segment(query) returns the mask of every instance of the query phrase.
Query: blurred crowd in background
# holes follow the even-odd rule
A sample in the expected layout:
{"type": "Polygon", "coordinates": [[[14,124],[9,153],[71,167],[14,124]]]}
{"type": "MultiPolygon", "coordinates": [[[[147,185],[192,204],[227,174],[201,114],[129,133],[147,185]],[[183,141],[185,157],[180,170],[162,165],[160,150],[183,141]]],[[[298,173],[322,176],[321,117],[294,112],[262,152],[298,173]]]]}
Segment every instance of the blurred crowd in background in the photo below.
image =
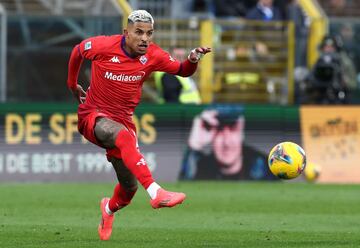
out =
{"type": "MultiPolygon", "coordinates": [[[[319,56],[315,63],[309,64],[307,55],[309,55],[308,49],[309,31],[311,20],[297,0],[187,0],[179,1],[165,0],[161,1],[129,0],[129,4],[134,9],[147,9],[157,19],[183,19],[191,21],[201,19],[224,20],[249,20],[267,23],[274,21],[293,22],[295,27],[294,38],[295,42],[294,71],[294,103],[344,104],[360,102],[360,57],[359,38],[360,23],[356,18],[360,13],[360,1],[351,0],[313,1],[319,4],[329,19],[329,31],[318,46],[319,56]]],[[[2,0],[1,3],[7,16],[7,54],[6,102],[29,101],[70,101],[71,97],[68,93],[65,86],[68,56],[71,48],[82,39],[91,35],[121,33],[121,10],[115,7],[117,1],[95,1],[89,0],[65,1],[40,1],[2,0]]],[[[144,96],[158,94],[163,101],[171,95],[171,101],[181,102],[181,87],[188,87],[200,91],[197,78],[192,82],[186,83],[178,78],[170,78],[171,85],[161,82],[154,82],[154,89],[146,88],[144,96]]],[[[254,40],[254,50],[261,60],[275,51],[264,42],[254,40]]],[[[227,49],[227,59],[231,60],[233,53],[239,56],[243,51],[241,46],[234,50],[227,49]]],[[[88,70],[84,70],[79,79],[86,83],[90,80],[88,70]]],[[[272,84],[272,80],[267,80],[266,88],[271,94],[272,84]]],[[[202,103],[201,98],[195,101],[186,101],[193,103],[202,103]]],[[[222,102],[221,98],[214,98],[213,102],[222,102]]],[[[150,97],[144,100],[152,101],[158,97],[150,97]]],[[[238,102],[248,102],[239,97],[238,102]]],[[[192,93],[199,98],[199,92],[192,93]]],[[[174,49],[173,45],[164,48],[174,49]]],[[[236,96],[229,101],[236,101],[236,96]]],[[[162,29],[156,25],[157,31],[162,29]]]]}
{"type": "MultiPolygon", "coordinates": [[[[314,67],[309,67],[307,61],[307,43],[309,32],[310,19],[302,9],[299,4],[298,0],[198,0],[198,1],[189,0],[179,3],[186,12],[176,12],[178,17],[184,13],[189,13],[189,18],[195,13],[201,16],[207,16],[211,18],[219,18],[223,19],[242,18],[250,20],[258,20],[266,22],[271,21],[290,21],[294,22],[295,28],[295,102],[299,104],[306,103],[329,104],[342,104],[346,103],[357,102],[357,99],[351,99],[352,93],[357,91],[360,87],[360,48],[356,45],[360,37],[358,36],[356,31],[360,28],[359,22],[352,20],[348,21],[348,17],[357,17],[360,13],[360,2],[352,0],[343,0],[319,1],[326,14],[330,16],[330,20],[334,19],[334,23],[331,23],[329,33],[323,39],[319,47],[320,56],[314,67]]],[[[255,46],[258,52],[267,52],[267,48],[263,44],[259,43],[255,46]]]]}

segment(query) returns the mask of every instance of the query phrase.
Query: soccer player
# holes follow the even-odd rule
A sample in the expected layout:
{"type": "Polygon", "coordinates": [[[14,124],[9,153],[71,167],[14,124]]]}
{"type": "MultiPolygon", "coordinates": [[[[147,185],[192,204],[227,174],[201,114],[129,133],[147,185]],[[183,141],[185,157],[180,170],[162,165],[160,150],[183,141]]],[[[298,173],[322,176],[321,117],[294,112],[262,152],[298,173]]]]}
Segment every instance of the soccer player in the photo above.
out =
{"type": "Polygon", "coordinates": [[[186,197],[184,193],[168,192],[155,182],[143,156],[139,151],[135,126],[132,120],[134,110],[140,101],[142,86],[144,82],[153,71],[161,71],[186,77],[191,75],[195,72],[201,56],[211,51],[209,47],[199,47],[192,50],[186,60],[182,62],[176,60],[151,41],[154,33],[154,21],[150,13],[144,10],[135,10],[128,17],[128,23],[122,35],[102,36],[88,38],[73,48],[69,61],[67,85],[79,103],[78,110],[78,128],[80,133],[91,142],[105,149],[108,160],[112,163],[119,183],[115,186],[112,198],[102,198],[100,205],[102,216],[98,229],[100,239],[108,240],[111,236],[114,213],[129,204],[137,190],[137,179],[150,196],[150,203],[153,208],[172,207],[183,202],[186,197]],[[90,87],[85,92],[77,81],[80,68],[84,58],[92,61],[91,78],[90,87]]]}

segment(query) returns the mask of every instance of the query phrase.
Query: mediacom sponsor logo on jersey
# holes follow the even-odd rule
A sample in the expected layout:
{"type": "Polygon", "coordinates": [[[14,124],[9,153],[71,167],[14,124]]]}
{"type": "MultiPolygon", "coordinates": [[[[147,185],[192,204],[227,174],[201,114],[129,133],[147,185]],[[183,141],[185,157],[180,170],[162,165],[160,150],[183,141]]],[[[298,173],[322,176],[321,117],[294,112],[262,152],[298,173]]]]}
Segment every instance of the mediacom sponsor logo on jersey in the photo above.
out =
{"type": "Polygon", "coordinates": [[[104,78],[120,82],[134,82],[139,81],[145,76],[145,72],[144,71],[140,71],[136,73],[131,75],[121,74],[115,74],[111,72],[107,71],[105,72],[104,78]]]}

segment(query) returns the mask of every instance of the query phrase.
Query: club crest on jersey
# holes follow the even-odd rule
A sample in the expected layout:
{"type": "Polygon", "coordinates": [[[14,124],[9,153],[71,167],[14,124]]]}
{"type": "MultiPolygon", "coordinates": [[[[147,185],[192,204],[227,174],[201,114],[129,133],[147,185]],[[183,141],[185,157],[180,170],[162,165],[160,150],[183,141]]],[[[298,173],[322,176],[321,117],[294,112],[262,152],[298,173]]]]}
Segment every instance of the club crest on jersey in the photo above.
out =
{"type": "Polygon", "coordinates": [[[147,60],[146,55],[145,57],[144,55],[140,57],[139,61],[144,65],[146,64],[148,59],[147,60]]]}
{"type": "Polygon", "coordinates": [[[91,49],[92,46],[91,41],[89,41],[85,43],[84,50],[87,50],[91,49]]]}
{"type": "Polygon", "coordinates": [[[170,55],[169,56],[169,60],[173,62],[176,60],[170,55]]]}

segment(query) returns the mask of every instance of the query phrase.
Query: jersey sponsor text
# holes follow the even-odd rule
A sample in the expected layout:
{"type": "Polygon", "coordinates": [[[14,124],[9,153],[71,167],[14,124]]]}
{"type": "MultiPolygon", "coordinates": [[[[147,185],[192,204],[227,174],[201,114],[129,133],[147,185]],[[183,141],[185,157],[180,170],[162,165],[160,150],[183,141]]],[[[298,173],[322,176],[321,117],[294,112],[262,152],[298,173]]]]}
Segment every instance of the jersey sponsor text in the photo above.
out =
{"type": "Polygon", "coordinates": [[[112,72],[106,71],[104,78],[108,79],[121,82],[132,82],[139,81],[144,77],[145,73],[146,72],[141,71],[136,74],[132,75],[120,74],[113,74],[112,72]]]}

